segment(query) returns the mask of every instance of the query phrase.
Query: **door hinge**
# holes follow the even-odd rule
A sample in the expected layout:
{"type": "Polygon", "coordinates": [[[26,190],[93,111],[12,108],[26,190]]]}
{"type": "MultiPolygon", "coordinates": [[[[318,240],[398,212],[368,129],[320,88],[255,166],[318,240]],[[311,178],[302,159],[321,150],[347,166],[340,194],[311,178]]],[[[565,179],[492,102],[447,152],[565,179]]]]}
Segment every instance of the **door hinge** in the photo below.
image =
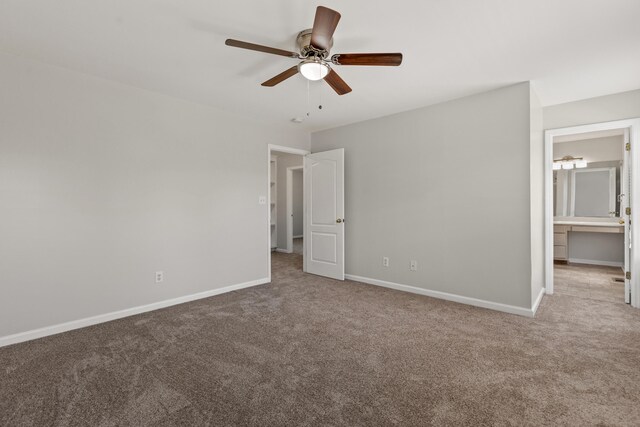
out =
{"type": "Polygon", "coordinates": [[[631,144],[630,143],[626,143],[625,145],[625,149],[626,151],[630,151],[631,147],[631,144]]]}
{"type": "Polygon", "coordinates": [[[630,207],[626,207],[625,210],[625,214],[627,215],[631,215],[631,209],[630,207]]]}
{"type": "Polygon", "coordinates": [[[629,271],[627,271],[625,276],[627,280],[630,280],[631,278],[631,272],[629,271]]]}

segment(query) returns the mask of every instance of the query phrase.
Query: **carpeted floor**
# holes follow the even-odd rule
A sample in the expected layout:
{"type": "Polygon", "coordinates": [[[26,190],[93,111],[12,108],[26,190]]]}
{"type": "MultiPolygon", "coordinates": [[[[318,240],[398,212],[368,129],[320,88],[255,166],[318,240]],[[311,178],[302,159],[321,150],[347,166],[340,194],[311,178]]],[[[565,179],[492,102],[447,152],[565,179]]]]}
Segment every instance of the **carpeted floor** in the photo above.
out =
{"type": "Polygon", "coordinates": [[[564,264],[556,263],[554,266],[554,292],[558,294],[580,297],[619,303],[624,302],[624,275],[623,270],[619,267],[579,264],[564,264]],[[614,278],[622,280],[621,282],[614,281],[614,278]]]}
{"type": "Polygon", "coordinates": [[[158,425],[352,425],[640,425],[640,312],[623,304],[565,295],[545,296],[535,320],[352,282],[341,282],[302,274],[300,255],[275,253],[272,283],[0,349],[0,425],[62,425],[67,426],[158,425]]]}
{"type": "Polygon", "coordinates": [[[293,241],[293,253],[296,254],[302,255],[303,253],[303,238],[294,238],[293,241]]]}

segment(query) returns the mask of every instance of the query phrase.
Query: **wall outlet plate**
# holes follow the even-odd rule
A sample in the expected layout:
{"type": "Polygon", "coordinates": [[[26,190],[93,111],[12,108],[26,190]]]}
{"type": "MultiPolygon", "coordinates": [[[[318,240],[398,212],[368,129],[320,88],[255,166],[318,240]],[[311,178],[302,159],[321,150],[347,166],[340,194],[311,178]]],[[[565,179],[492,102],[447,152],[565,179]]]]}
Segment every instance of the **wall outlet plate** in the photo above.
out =
{"type": "Polygon", "coordinates": [[[257,202],[261,205],[265,205],[267,201],[267,200],[266,196],[259,196],[259,201],[257,202]]]}
{"type": "Polygon", "coordinates": [[[417,271],[418,267],[418,264],[416,260],[411,260],[410,265],[410,271],[417,271]]]}
{"type": "Polygon", "coordinates": [[[387,257],[383,257],[382,261],[382,265],[385,267],[389,267],[389,258],[387,257]]]}
{"type": "Polygon", "coordinates": [[[157,271],[155,274],[155,283],[159,283],[163,282],[164,276],[164,275],[163,271],[157,271]]]}

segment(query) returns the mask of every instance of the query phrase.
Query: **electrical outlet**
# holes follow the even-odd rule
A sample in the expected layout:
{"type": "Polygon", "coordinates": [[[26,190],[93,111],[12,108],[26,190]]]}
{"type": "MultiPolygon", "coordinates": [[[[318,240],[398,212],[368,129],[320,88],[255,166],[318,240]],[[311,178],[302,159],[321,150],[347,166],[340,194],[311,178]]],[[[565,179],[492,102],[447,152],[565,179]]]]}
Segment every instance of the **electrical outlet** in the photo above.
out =
{"type": "Polygon", "coordinates": [[[418,264],[416,260],[411,260],[410,265],[410,271],[417,271],[418,267],[418,264]]]}
{"type": "Polygon", "coordinates": [[[265,205],[267,201],[267,200],[266,196],[259,196],[259,205],[265,205]]]}
{"type": "Polygon", "coordinates": [[[164,276],[164,275],[163,271],[157,271],[155,274],[155,282],[157,283],[159,283],[163,282],[164,276]]]}
{"type": "Polygon", "coordinates": [[[382,261],[382,265],[385,267],[389,267],[389,258],[387,257],[383,257],[382,261]]]}

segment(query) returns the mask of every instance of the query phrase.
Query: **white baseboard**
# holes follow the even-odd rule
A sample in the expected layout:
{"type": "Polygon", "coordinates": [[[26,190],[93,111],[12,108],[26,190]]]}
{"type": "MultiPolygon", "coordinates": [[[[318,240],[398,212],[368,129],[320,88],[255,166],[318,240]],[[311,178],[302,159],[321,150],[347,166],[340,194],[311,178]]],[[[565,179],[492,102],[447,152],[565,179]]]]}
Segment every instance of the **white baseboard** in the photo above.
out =
{"type": "Polygon", "coordinates": [[[534,302],[531,309],[532,313],[532,317],[534,317],[542,300],[546,292],[544,287],[540,291],[538,296],[534,302]]]}
{"type": "Polygon", "coordinates": [[[608,266],[617,267],[623,268],[625,263],[621,262],[603,261],[595,260],[580,259],[574,258],[569,258],[567,262],[574,263],[594,265],[608,266]]]}
{"type": "Polygon", "coordinates": [[[305,236],[303,235],[296,235],[298,236],[293,236],[293,239],[299,238],[303,238],[305,236]]]}
{"type": "Polygon", "coordinates": [[[288,251],[287,249],[279,248],[278,249],[277,247],[276,252],[285,253],[292,253],[292,251],[288,251]]]}
{"type": "Polygon", "coordinates": [[[270,282],[269,278],[264,278],[256,280],[193,294],[136,307],[71,321],[24,332],[6,336],[0,338],[0,347],[11,345],[43,337],[89,326],[134,315],[159,309],[196,300],[213,296],[270,282]]]}
{"type": "MultiPolygon", "coordinates": [[[[369,284],[393,289],[422,295],[469,305],[480,307],[523,316],[528,317],[533,317],[535,313],[534,308],[527,308],[498,303],[444,292],[425,289],[412,286],[353,275],[345,274],[346,279],[369,284]]],[[[537,299],[541,299],[540,295],[537,299]]]]}

